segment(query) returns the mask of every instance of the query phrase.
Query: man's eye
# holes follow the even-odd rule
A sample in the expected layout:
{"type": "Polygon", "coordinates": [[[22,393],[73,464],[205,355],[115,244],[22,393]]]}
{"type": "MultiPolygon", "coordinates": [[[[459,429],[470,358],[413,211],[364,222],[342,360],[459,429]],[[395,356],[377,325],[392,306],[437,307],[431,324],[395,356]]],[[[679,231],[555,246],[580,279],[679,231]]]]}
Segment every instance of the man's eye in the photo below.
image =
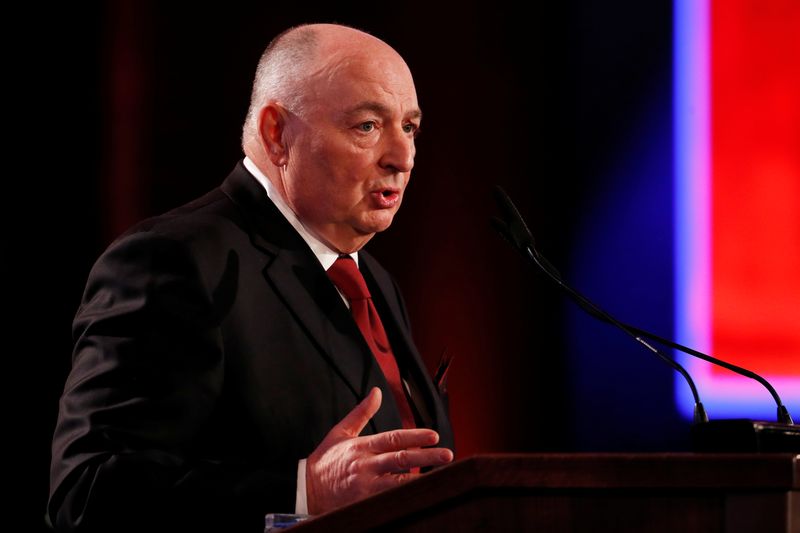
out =
{"type": "Polygon", "coordinates": [[[418,127],[417,125],[412,123],[408,123],[408,124],[403,125],[403,128],[404,132],[409,133],[414,133],[418,131],[418,127]]]}
{"type": "Polygon", "coordinates": [[[358,127],[360,131],[366,132],[370,132],[374,130],[375,126],[375,123],[371,121],[367,121],[369,122],[360,123],[358,127]]]}

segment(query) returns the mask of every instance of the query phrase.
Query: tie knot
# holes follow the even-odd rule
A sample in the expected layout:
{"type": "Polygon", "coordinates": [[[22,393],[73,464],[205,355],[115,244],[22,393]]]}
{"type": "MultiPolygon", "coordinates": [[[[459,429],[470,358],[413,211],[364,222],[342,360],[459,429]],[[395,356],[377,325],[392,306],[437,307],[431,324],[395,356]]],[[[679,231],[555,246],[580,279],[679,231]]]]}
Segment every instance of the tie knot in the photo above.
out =
{"type": "Polygon", "coordinates": [[[370,294],[363,277],[354,260],[348,256],[344,256],[337,259],[327,272],[328,276],[348,300],[361,300],[370,298],[370,294]]]}

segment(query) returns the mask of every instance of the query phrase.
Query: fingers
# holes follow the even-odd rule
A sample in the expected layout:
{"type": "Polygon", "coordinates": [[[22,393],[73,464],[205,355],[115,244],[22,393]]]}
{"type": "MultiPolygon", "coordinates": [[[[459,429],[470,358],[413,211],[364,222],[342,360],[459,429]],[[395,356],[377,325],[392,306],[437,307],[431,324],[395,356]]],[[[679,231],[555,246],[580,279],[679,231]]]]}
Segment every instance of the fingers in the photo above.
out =
{"type": "Polygon", "coordinates": [[[379,491],[398,485],[420,476],[411,469],[445,464],[453,461],[453,452],[443,448],[430,448],[438,443],[439,437],[435,431],[425,428],[396,430],[360,437],[359,435],[381,406],[382,396],[379,388],[373,388],[366,397],[335,426],[307,458],[306,467],[306,489],[308,509],[313,515],[337,508],[379,491]]]}
{"type": "Polygon", "coordinates": [[[359,447],[367,451],[377,454],[405,449],[415,447],[425,447],[437,444],[439,440],[438,434],[434,431],[429,429],[420,428],[418,429],[410,429],[394,430],[363,437],[359,439],[359,447]]]}
{"type": "Polygon", "coordinates": [[[379,409],[382,401],[382,394],[380,388],[374,387],[364,400],[363,400],[334,427],[334,430],[343,433],[347,436],[352,437],[357,437],[361,432],[369,421],[379,409]]]}
{"type": "Polygon", "coordinates": [[[416,467],[420,468],[430,466],[437,466],[447,464],[453,460],[453,454],[451,450],[444,448],[430,448],[426,449],[407,449],[375,455],[367,459],[362,460],[363,468],[378,476],[392,473],[403,472],[416,467]]]}

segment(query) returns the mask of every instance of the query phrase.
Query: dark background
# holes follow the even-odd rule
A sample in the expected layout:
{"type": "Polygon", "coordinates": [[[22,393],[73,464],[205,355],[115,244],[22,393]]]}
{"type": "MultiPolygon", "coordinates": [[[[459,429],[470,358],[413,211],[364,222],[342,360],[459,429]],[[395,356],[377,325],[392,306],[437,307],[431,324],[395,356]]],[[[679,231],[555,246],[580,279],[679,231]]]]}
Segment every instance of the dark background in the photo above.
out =
{"type": "Polygon", "coordinates": [[[459,457],[482,452],[687,450],[688,423],[680,418],[673,404],[673,371],[610,327],[592,321],[523,261],[489,228],[492,184],[503,185],[526,218],[542,251],[570,282],[620,318],[666,336],[672,336],[672,8],[670,0],[567,1],[534,3],[522,9],[509,0],[441,5],[431,1],[290,3],[166,3],[151,1],[33,7],[7,21],[24,25],[26,36],[12,45],[7,116],[21,117],[7,159],[6,215],[8,219],[4,254],[12,313],[6,355],[14,363],[5,381],[17,400],[9,405],[7,442],[17,449],[8,471],[22,471],[11,510],[33,529],[41,526],[47,498],[49,446],[71,354],[71,324],[90,266],[110,241],[133,222],[189,201],[220,183],[241,156],[239,137],[256,63],[267,42],[285,27],[304,22],[341,22],[365,29],[393,45],[409,63],[425,115],[415,168],[404,206],[391,229],[371,241],[369,248],[396,276],[405,292],[419,346],[431,369],[444,349],[455,356],[450,378],[451,406],[459,457]]]}

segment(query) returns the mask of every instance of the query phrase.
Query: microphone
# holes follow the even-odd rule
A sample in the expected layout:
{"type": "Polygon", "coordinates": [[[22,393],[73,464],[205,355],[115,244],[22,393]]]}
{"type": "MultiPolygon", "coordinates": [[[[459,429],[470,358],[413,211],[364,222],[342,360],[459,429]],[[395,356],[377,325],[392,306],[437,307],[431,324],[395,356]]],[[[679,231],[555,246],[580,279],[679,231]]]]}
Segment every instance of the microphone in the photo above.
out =
{"type": "Polygon", "coordinates": [[[592,316],[617,327],[642,344],[679,372],[684,377],[691,388],[695,404],[694,420],[696,428],[698,422],[708,422],[693,381],[684,368],[672,359],[666,357],[642,339],[643,337],[725,368],[739,374],[757,381],[769,391],[777,406],[778,424],[774,424],[742,420],[728,421],[737,423],[721,427],[718,422],[711,423],[717,426],[714,432],[705,430],[697,431],[698,440],[707,443],[716,438],[718,442],[714,443],[712,447],[720,447],[721,443],[719,436],[724,435],[728,438],[742,433],[742,429],[755,436],[756,447],[775,447],[783,451],[796,451],[800,443],[800,427],[794,425],[792,418],[776,391],[766,379],[751,371],[726,362],[638,328],[619,321],[601,309],[565,283],[558,272],[535,247],[533,237],[519,212],[502,188],[495,186],[494,195],[497,203],[503,214],[503,219],[493,217],[491,221],[496,230],[516,249],[525,257],[532,260],[549,278],[555,282],[585,310],[592,316]]]}
{"type": "Polygon", "coordinates": [[[590,309],[593,316],[601,316],[603,320],[620,329],[682,375],[690,387],[694,400],[694,409],[693,418],[695,424],[707,422],[708,417],[692,379],[684,367],[672,359],[666,356],[622,323],[607,313],[562,281],[554,267],[536,250],[533,237],[526,224],[511,200],[499,186],[495,185],[494,194],[497,203],[503,214],[503,219],[492,217],[491,222],[495,229],[516,249],[525,257],[531,260],[548,276],[580,304],[582,308],[590,309]]]}

